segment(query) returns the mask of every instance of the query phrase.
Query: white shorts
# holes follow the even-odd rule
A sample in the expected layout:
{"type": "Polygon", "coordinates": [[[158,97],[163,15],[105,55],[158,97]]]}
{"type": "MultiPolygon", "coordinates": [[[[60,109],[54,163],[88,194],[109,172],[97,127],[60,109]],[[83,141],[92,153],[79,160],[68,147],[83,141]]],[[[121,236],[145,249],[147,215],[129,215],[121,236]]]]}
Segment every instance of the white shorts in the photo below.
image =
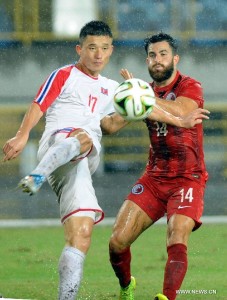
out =
{"type": "MultiPolygon", "coordinates": [[[[60,214],[62,223],[64,223],[69,217],[78,215],[79,216],[90,216],[94,221],[96,223],[100,222],[104,217],[104,213],[98,203],[93,186],[91,174],[94,172],[98,165],[99,161],[99,156],[94,145],[88,157],[81,157],[75,161],[71,161],[64,166],[60,167],[49,176],[48,181],[50,185],[57,195],[60,208],[60,214]]],[[[45,139],[40,145],[38,153],[38,158],[41,159],[51,145],[53,145],[53,135],[50,135],[49,139],[45,139]]],[[[54,142],[60,142],[61,139],[65,139],[69,134],[61,132],[54,136],[54,142]]]]}

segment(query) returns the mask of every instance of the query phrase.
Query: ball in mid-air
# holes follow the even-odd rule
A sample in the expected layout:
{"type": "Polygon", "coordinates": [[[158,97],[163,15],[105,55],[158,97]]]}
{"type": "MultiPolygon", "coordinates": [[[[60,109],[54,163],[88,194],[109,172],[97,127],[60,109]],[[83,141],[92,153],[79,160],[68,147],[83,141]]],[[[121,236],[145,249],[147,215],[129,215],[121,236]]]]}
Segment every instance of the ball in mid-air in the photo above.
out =
{"type": "Polygon", "coordinates": [[[154,92],[149,83],[137,78],[133,78],[125,81],[120,84],[117,88],[115,92],[114,99],[114,105],[116,112],[120,114],[124,119],[131,121],[135,121],[144,119],[152,112],[155,101],[155,97],[154,92]]]}

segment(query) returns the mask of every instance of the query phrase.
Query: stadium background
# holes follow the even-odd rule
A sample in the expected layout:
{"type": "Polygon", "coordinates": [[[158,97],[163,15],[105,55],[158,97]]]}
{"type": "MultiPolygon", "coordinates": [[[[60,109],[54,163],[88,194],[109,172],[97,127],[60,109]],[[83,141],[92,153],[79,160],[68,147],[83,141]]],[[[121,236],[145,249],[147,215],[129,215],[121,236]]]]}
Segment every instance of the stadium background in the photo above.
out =
{"type": "MultiPolygon", "coordinates": [[[[146,55],[143,46],[143,40],[147,35],[162,30],[175,36],[181,43],[181,60],[179,68],[182,72],[196,78],[203,84],[206,103],[206,107],[211,110],[211,119],[205,122],[205,154],[207,166],[210,176],[205,197],[205,215],[227,215],[227,129],[226,76],[227,62],[226,57],[227,49],[227,1],[223,0],[153,0],[120,0],[116,1],[94,0],[73,1],[69,0],[0,0],[0,148],[6,140],[14,135],[22,119],[24,113],[43,81],[53,69],[65,64],[71,63],[77,59],[74,50],[80,28],[89,20],[98,19],[108,22],[114,32],[115,42],[115,50],[110,62],[103,74],[118,81],[122,80],[119,74],[120,67],[128,68],[135,76],[150,81],[145,62],[146,55]]],[[[146,128],[142,123],[135,123],[113,137],[103,137],[102,163],[94,176],[94,183],[99,201],[107,217],[114,217],[124,197],[145,166],[149,144],[146,128]]],[[[47,185],[34,197],[27,196],[16,189],[19,179],[31,171],[36,163],[36,155],[37,145],[43,126],[42,122],[31,132],[30,141],[20,157],[9,163],[0,163],[0,219],[58,218],[58,208],[55,195],[47,185]]]]}

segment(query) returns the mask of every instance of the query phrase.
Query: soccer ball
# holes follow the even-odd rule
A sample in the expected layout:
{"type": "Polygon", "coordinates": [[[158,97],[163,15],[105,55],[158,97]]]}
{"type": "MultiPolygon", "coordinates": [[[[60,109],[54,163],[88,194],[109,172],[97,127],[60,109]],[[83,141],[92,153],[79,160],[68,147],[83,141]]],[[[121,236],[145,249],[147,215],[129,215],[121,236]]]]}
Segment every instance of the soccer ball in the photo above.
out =
{"type": "Polygon", "coordinates": [[[131,121],[135,121],[144,119],[151,113],[153,109],[153,105],[155,104],[155,96],[153,90],[148,83],[140,79],[134,78],[125,81],[120,84],[117,88],[115,92],[114,99],[114,105],[116,112],[120,114],[124,119],[131,121]]]}

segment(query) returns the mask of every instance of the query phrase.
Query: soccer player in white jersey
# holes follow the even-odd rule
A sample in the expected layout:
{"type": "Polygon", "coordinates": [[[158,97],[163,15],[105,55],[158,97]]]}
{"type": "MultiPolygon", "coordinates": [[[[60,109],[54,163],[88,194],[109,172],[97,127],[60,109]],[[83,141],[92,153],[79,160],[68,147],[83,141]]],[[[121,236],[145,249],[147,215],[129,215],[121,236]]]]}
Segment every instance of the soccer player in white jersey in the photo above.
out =
{"type": "MultiPolygon", "coordinates": [[[[124,119],[114,112],[113,100],[114,91],[118,83],[99,75],[108,62],[113,50],[111,30],[108,25],[101,21],[91,21],[82,28],[79,37],[79,43],[76,47],[76,51],[79,56],[79,61],[75,64],[65,66],[56,70],[51,74],[40,88],[33,102],[27,112],[15,137],[7,141],[3,148],[4,155],[4,161],[10,160],[18,156],[24,148],[28,140],[30,131],[39,121],[45,112],[46,116],[46,123],[44,132],[41,139],[38,152],[39,164],[29,175],[22,179],[19,185],[23,191],[32,195],[38,191],[43,183],[47,180],[58,197],[61,219],[64,229],[66,243],[59,260],[59,300],[71,300],[76,299],[82,278],[84,260],[90,245],[93,225],[103,219],[104,214],[98,203],[92,183],[91,176],[97,168],[99,162],[100,142],[102,135],[102,131],[109,134],[115,132],[128,124],[124,119]]],[[[154,108],[152,113],[149,117],[179,126],[192,127],[206,117],[201,113],[206,111],[199,110],[183,120],[174,117],[161,110],[154,108]]]]}
{"type": "Polygon", "coordinates": [[[3,148],[5,155],[4,160],[9,160],[18,156],[25,146],[29,137],[29,132],[38,122],[45,112],[46,116],[46,123],[44,132],[41,139],[38,152],[39,164],[28,176],[21,180],[20,185],[24,191],[33,194],[37,192],[46,179],[57,194],[60,207],[61,220],[64,226],[66,244],[59,261],[59,273],[60,277],[59,290],[59,300],[67,300],[75,299],[79,288],[82,277],[84,259],[90,245],[91,236],[94,223],[101,221],[104,216],[103,212],[97,201],[91,178],[99,163],[100,142],[102,135],[100,123],[107,132],[116,131],[114,123],[118,129],[128,124],[119,115],[113,114],[114,110],[112,101],[114,92],[118,83],[100,75],[101,72],[108,62],[113,50],[112,33],[108,25],[100,21],[91,21],[82,28],[79,37],[79,43],[76,47],[76,51],[79,56],[77,64],[68,65],[53,71],[41,87],[26,114],[16,136],[8,141],[3,148]]]}

